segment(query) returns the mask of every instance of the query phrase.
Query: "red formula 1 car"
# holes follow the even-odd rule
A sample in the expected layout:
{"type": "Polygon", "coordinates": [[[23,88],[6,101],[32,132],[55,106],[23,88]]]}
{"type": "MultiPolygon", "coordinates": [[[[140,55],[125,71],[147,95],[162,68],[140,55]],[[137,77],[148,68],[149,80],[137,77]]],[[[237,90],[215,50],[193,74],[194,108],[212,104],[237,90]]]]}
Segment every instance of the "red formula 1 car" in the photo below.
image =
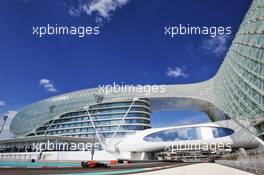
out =
{"type": "Polygon", "coordinates": [[[93,161],[82,161],[81,164],[82,167],[85,168],[106,168],[109,166],[107,164],[99,162],[93,161]]]}

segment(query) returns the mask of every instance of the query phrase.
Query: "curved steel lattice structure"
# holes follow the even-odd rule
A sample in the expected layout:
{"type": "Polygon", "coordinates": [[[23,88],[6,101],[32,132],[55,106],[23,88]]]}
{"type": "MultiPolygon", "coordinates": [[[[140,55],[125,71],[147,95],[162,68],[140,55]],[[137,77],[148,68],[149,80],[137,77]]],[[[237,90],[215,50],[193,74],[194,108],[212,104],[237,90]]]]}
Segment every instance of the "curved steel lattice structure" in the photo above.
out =
{"type": "MultiPolygon", "coordinates": [[[[136,126],[143,125],[147,128],[150,127],[150,123],[146,122],[149,116],[151,111],[167,110],[172,109],[193,109],[206,112],[213,121],[231,118],[250,122],[264,119],[264,24],[264,0],[254,0],[250,7],[248,12],[245,17],[219,70],[215,76],[209,80],[199,83],[180,85],[166,85],[164,93],[156,93],[146,94],[143,92],[127,92],[111,93],[102,96],[98,88],[88,89],[65,94],[46,99],[33,104],[25,108],[18,113],[13,120],[10,127],[12,133],[17,136],[25,136],[31,133],[39,133],[40,127],[44,127],[47,122],[52,122],[59,121],[65,114],[77,111],[84,111],[84,108],[91,112],[91,107],[101,104],[121,103],[127,101],[133,103],[137,99],[143,99],[148,102],[140,108],[150,108],[146,117],[142,121],[138,121],[136,126]]],[[[51,134],[51,130],[55,128],[46,128],[45,134],[51,134]]],[[[120,118],[118,119],[122,122],[127,122],[120,118]]],[[[108,116],[110,115],[108,110],[108,116]]]]}

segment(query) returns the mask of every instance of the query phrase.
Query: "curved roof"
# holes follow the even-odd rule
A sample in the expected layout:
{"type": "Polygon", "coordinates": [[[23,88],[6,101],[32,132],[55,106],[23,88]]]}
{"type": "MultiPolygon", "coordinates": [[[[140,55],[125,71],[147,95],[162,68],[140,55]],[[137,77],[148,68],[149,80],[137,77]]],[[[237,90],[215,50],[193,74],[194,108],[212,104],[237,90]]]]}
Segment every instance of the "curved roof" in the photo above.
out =
{"type": "Polygon", "coordinates": [[[213,81],[211,80],[206,82],[186,85],[170,85],[164,86],[164,92],[149,93],[139,92],[127,92],[114,92],[106,94],[101,92],[99,88],[95,88],[78,91],[64,94],[46,99],[33,104],[25,108],[17,113],[10,126],[12,133],[23,136],[32,132],[40,126],[44,124],[48,121],[57,118],[61,115],[67,112],[72,111],[84,107],[90,106],[96,104],[96,95],[104,95],[103,103],[115,102],[129,99],[140,98],[146,98],[150,100],[150,106],[152,111],[174,109],[184,108],[193,109],[200,109],[204,111],[206,110],[210,100],[207,95],[214,93],[206,93],[211,91],[209,84],[213,81]],[[192,101],[184,100],[182,99],[189,99],[189,98],[193,99],[192,101]],[[168,107],[162,107],[162,104],[168,107]]]}

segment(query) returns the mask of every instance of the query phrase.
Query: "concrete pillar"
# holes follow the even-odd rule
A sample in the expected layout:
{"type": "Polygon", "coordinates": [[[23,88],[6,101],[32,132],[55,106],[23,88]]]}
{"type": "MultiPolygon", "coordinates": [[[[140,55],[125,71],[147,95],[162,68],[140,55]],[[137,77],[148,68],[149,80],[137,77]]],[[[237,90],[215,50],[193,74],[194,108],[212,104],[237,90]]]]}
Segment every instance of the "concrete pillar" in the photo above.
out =
{"type": "Polygon", "coordinates": [[[248,158],[248,156],[246,152],[245,148],[239,148],[238,152],[239,152],[240,157],[238,158],[243,158],[244,159],[248,158]]]}
{"type": "Polygon", "coordinates": [[[146,153],[144,152],[142,152],[141,155],[141,160],[145,160],[146,153]]]}

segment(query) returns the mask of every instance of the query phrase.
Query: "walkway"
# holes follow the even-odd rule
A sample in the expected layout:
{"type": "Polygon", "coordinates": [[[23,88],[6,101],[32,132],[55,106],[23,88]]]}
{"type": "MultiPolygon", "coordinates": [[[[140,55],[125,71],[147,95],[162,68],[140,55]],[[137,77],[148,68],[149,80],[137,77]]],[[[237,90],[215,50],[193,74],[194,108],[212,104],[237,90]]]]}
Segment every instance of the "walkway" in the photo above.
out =
{"type": "Polygon", "coordinates": [[[180,167],[173,168],[155,171],[156,172],[150,172],[135,174],[138,175],[151,175],[155,174],[160,175],[228,175],[226,174],[235,175],[254,175],[254,174],[243,171],[228,167],[217,164],[211,163],[199,163],[201,164],[196,164],[180,167]]]}

